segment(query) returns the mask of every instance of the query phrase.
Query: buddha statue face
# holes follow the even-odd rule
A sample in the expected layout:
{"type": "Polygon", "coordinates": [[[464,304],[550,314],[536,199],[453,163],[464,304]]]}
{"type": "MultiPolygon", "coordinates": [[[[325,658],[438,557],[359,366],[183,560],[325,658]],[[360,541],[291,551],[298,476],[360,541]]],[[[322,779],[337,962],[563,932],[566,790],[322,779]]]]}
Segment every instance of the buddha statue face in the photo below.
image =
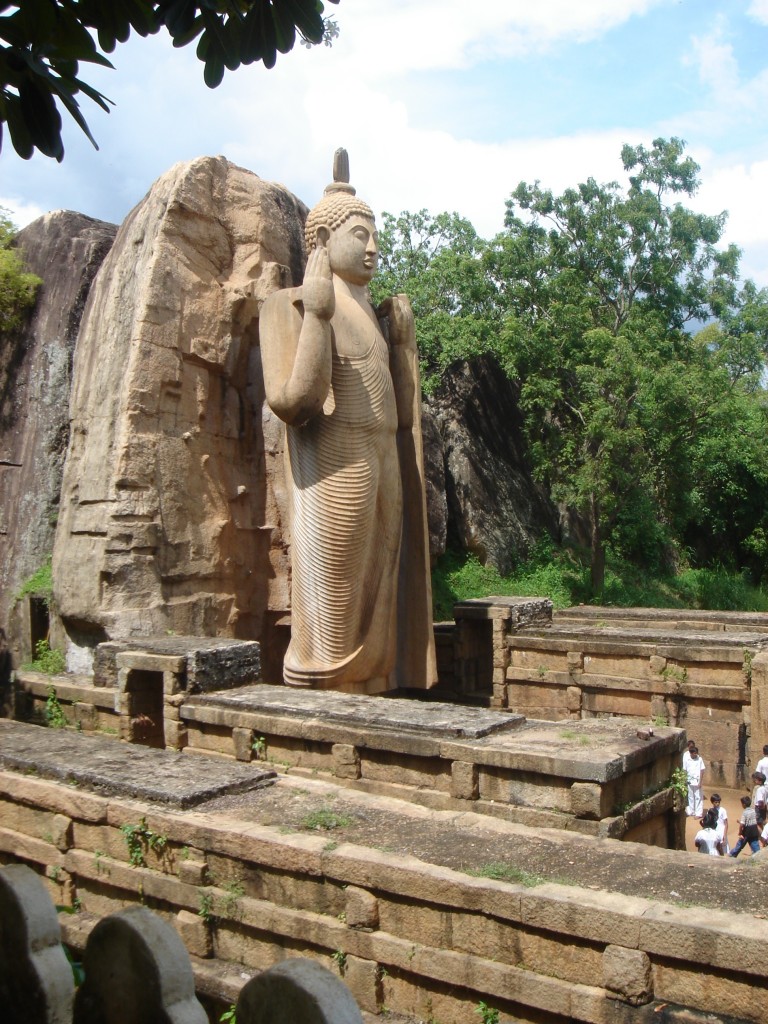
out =
{"type": "Polygon", "coordinates": [[[317,228],[317,242],[327,248],[331,270],[336,275],[351,284],[358,285],[367,285],[376,273],[378,261],[378,236],[373,219],[359,214],[354,214],[333,229],[324,226],[317,228]]]}

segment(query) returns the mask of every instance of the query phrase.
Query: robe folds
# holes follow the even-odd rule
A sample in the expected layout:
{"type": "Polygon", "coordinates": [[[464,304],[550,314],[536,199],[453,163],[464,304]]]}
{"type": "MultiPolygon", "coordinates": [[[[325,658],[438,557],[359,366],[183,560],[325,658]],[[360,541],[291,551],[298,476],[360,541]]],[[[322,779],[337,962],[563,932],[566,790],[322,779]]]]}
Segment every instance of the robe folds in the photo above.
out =
{"type": "MultiPolygon", "coordinates": [[[[290,503],[290,542],[292,569],[291,640],[283,665],[286,684],[372,694],[399,687],[429,687],[436,681],[420,414],[417,352],[393,351],[373,318],[364,317],[352,326],[339,305],[331,321],[332,379],[321,411],[300,426],[286,425],[286,472],[290,503]],[[403,403],[410,405],[404,417],[403,403]]],[[[262,344],[275,344],[275,329],[299,331],[297,288],[271,295],[262,312],[262,344]]]]}

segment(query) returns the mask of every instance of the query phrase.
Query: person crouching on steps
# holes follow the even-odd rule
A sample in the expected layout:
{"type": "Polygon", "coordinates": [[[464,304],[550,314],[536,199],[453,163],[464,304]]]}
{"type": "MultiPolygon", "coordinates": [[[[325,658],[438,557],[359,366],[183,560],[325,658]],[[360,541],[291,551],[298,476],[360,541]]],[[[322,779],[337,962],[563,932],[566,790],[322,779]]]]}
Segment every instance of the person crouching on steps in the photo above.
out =
{"type": "Polygon", "coordinates": [[[703,808],[702,785],[702,777],[706,767],[698,752],[698,748],[694,746],[691,750],[686,769],[688,780],[688,804],[686,810],[686,815],[701,818],[703,808]]]}
{"type": "Polygon", "coordinates": [[[745,845],[749,845],[753,853],[759,852],[760,848],[759,839],[760,831],[758,827],[755,811],[751,806],[751,799],[748,795],[740,799],[744,810],[739,821],[739,838],[730,853],[729,857],[737,857],[745,845]]]}

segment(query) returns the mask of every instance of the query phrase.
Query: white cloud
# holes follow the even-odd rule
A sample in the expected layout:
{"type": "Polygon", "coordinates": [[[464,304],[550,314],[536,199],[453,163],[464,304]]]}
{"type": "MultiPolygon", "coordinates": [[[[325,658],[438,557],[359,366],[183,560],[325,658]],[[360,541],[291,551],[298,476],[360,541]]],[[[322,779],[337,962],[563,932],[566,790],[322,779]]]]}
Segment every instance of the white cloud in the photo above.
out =
{"type": "Polygon", "coordinates": [[[700,80],[711,92],[715,100],[721,103],[727,101],[737,92],[739,84],[739,69],[732,45],[724,40],[724,22],[719,18],[716,26],[709,34],[692,37],[692,54],[686,57],[685,62],[697,65],[700,80]]]}
{"type": "Polygon", "coordinates": [[[768,25],[768,0],[753,0],[747,11],[747,16],[752,18],[762,24],[768,25]]]}
{"type": "Polygon", "coordinates": [[[24,200],[15,196],[0,196],[0,209],[8,211],[8,215],[17,228],[22,228],[34,220],[43,215],[45,211],[35,204],[24,200]]]}
{"type": "MultiPolygon", "coordinates": [[[[693,36],[691,40],[691,52],[683,57],[683,63],[697,66],[700,80],[707,90],[706,100],[710,106],[701,114],[712,119],[713,124],[720,132],[730,122],[746,113],[763,112],[768,101],[768,70],[764,69],[758,72],[751,78],[743,79],[733,45],[727,41],[728,27],[726,20],[722,17],[715,19],[713,29],[706,34],[693,36]]],[[[764,4],[768,13],[768,0],[761,0],[764,4]]]]}
{"type": "Polygon", "coordinates": [[[744,250],[741,269],[742,275],[753,279],[762,287],[768,287],[768,233],[764,219],[761,215],[768,192],[768,159],[745,162],[733,162],[709,153],[702,154],[694,153],[702,168],[702,185],[692,204],[698,210],[712,214],[727,210],[728,218],[722,242],[736,244],[744,250]]]}
{"type": "Polygon", "coordinates": [[[367,74],[382,78],[411,71],[464,68],[486,58],[518,56],[542,49],[561,40],[580,43],[604,34],[626,21],[668,0],[583,0],[479,0],[468,12],[466,0],[390,0],[384,4],[370,4],[354,10],[347,8],[340,12],[341,36],[333,48],[335,60],[366,68],[367,74]]]}

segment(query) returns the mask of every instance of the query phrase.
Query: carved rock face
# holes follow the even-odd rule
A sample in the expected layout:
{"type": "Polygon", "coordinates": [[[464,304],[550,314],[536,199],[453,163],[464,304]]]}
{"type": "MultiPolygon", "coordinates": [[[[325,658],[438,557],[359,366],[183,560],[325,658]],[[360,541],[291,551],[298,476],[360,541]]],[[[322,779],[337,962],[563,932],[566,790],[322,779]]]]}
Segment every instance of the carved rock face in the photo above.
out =
{"type": "Polygon", "coordinates": [[[271,184],[221,158],[201,158],[169,170],[126,219],[92,289],[76,348],[71,408],[72,425],[54,553],[55,599],[69,635],[98,638],[167,632],[260,638],[266,617],[277,618],[288,605],[288,567],[283,536],[282,431],[263,401],[257,314],[268,293],[302,279],[304,206],[282,186],[271,184]]]}
{"type": "MultiPolygon", "coordinates": [[[[110,248],[118,227],[69,211],[55,211],[42,216],[19,232],[17,242],[27,269],[42,280],[33,314],[24,329],[14,336],[4,335],[0,349],[0,627],[5,629],[18,587],[40,567],[52,550],[65,454],[68,440],[72,355],[87,295],[97,271],[110,248]]],[[[16,663],[30,658],[29,638],[20,650],[20,632],[10,627],[9,633],[16,663]]]]}

